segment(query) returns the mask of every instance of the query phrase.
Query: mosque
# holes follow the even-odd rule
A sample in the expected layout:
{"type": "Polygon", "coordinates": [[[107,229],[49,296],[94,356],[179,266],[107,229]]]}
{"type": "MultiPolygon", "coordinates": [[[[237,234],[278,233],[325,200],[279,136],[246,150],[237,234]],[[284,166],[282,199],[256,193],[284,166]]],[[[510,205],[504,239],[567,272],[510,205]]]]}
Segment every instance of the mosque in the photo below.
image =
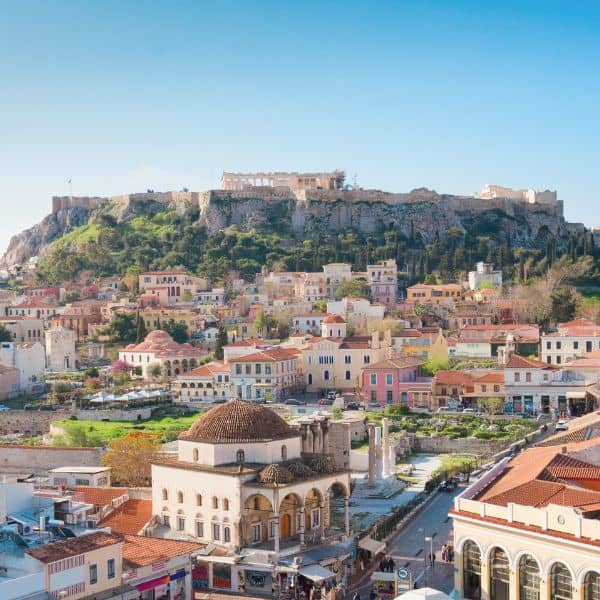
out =
{"type": "Polygon", "coordinates": [[[309,427],[293,428],[270,408],[240,400],[232,400],[207,411],[179,438],[177,456],[164,455],[154,460],[152,466],[152,502],[156,536],[197,541],[207,544],[203,555],[197,558],[192,578],[196,589],[204,588],[271,593],[275,573],[285,572],[294,577],[323,581],[328,578],[340,581],[343,574],[342,557],[349,555],[350,532],[349,515],[350,473],[338,467],[329,453],[329,422],[326,417],[309,427]],[[336,529],[332,522],[332,508],[334,504],[343,508],[343,521],[336,529]],[[318,561],[314,552],[319,547],[318,561]]]}

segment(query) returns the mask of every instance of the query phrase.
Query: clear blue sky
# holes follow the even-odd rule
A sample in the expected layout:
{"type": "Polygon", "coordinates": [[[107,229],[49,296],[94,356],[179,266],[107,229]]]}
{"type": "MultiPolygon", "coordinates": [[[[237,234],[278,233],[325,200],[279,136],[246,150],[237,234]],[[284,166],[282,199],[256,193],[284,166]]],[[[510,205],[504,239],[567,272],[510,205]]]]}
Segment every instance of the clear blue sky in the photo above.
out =
{"type": "Polygon", "coordinates": [[[600,225],[598,178],[600,127],[600,8],[596,2],[507,1],[319,2],[152,2],[19,0],[0,4],[0,246],[5,247],[11,234],[33,224],[49,211],[51,195],[69,194],[68,178],[72,177],[74,194],[107,195],[134,191],[216,187],[221,170],[314,170],[343,168],[363,186],[402,192],[422,185],[448,193],[472,193],[486,183],[557,189],[569,219],[600,225]]]}

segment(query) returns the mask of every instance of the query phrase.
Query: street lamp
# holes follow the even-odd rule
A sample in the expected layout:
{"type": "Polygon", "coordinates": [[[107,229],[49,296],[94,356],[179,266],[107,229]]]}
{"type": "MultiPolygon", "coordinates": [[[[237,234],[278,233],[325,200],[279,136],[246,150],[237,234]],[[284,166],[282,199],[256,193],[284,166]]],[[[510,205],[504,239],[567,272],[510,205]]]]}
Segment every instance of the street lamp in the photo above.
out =
{"type": "Polygon", "coordinates": [[[426,584],[429,585],[429,581],[428,570],[430,566],[433,567],[433,536],[424,536],[424,553],[426,550],[426,543],[429,542],[430,548],[430,552],[428,557],[426,557],[425,572],[426,580],[426,584]]]}

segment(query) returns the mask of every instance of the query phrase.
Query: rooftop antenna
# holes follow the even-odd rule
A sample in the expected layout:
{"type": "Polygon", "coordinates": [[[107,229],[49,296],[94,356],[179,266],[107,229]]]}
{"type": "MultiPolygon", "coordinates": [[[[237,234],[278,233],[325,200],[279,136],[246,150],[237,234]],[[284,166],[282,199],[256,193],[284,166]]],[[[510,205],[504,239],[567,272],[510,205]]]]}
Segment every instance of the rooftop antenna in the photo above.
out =
{"type": "Polygon", "coordinates": [[[69,193],[71,198],[73,197],[72,186],[72,180],[71,176],[68,180],[69,188],[69,193]]]}
{"type": "Polygon", "coordinates": [[[353,177],[353,185],[354,189],[357,189],[357,174],[355,173],[353,177]]]}

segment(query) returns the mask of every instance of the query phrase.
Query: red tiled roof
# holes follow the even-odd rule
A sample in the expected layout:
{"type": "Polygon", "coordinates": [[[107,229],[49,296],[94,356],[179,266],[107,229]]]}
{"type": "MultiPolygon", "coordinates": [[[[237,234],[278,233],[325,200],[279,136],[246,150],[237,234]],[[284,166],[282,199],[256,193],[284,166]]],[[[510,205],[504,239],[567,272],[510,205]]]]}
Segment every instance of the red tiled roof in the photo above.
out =
{"type": "Polygon", "coordinates": [[[168,560],[175,557],[188,555],[205,547],[204,545],[196,543],[176,540],[171,540],[124,534],[123,561],[125,566],[132,569],[138,568],[159,562],[168,560]]]}
{"type": "Polygon", "coordinates": [[[230,362],[277,362],[296,358],[297,354],[296,352],[288,349],[276,347],[271,349],[261,351],[246,355],[234,357],[230,359],[230,362]]]}
{"type": "Polygon", "coordinates": [[[496,383],[503,384],[505,379],[504,376],[504,372],[500,371],[501,372],[494,372],[488,373],[478,377],[474,377],[474,381],[478,383],[496,383]]]}
{"type": "Polygon", "coordinates": [[[323,319],[323,323],[328,324],[338,323],[341,324],[346,323],[345,319],[343,319],[340,315],[334,314],[329,314],[323,319]]]}
{"type": "Polygon", "coordinates": [[[459,385],[472,383],[472,376],[464,371],[438,371],[434,377],[434,382],[437,384],[448,384],[452,385],[454,384],[459,385]]]}
{"type": "Polygon", "coordinates": [[[27,553],[34,558],[44,563],[51,563],[62,559],[79,555],[123,542],[122,537],[104,532],[98,532],[85,535],[47,544],[34,548],[27,549],[27,553]]]}
{"type": "Polygon", "coordinates": [[[113,532],[123,534],[137,535],[152,518],[152,500],[138,500],[130,499],[115,510],[99,523],[99,526],[110,527],[113,532]]]}
{"type": "Polygon", "coordinates": [[[128,493],[128,489],[123,487],[110,487],[110,488],[86,486],[75,486],[74,491],[83,494],[84,502],[98,506],[105,506],[128,493]]]}
{"type": "Polygon", "coordinates": [[[208,363],[197,368],[187,372],[179,375],[178,378],[210,377],[216,372],[229,372],[230,368],[228,364],[224,363],[224,361],[215,360],[208,363]]]}
{"type": "Polygon", "coordinates": [[[414,358],[392,358],[363,366],[362,370],[393,370],[416,366],[423,364],[425,361],[414,358]]]}
{"type": "Polygon", "coordinates": [[[553,480],[557,479],[568,480],[600,480],[600,466],[594,465],[563,453],[556,455],[540,475],[540,479],[553,480]]]}
{"type": "Polygon", "coordinates": [[[521,356],[514,354],[512,354],[505,368],[537,368],[554,370],[560,368],[538,360],[521,356]]]}
{"type": "Polygon", "coordinates": [[[225,347],[229,348],[234,347],[248,347],[252,346],[263,347],[267,347],[270,345],[263,340],[251,338],[239,340],[228,344],[225,347]]]}

